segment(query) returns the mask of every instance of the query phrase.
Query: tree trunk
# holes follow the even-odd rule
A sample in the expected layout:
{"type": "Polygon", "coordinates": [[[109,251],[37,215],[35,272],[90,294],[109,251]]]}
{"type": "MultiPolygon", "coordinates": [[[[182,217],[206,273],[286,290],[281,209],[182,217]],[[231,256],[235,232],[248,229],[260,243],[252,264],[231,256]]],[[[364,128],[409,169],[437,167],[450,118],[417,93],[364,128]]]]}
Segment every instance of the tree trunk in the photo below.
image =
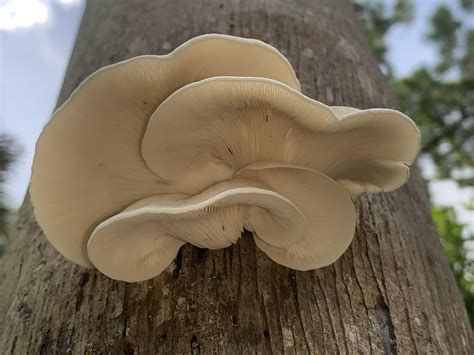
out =
{"type": "MultiPolygon", "coordinates": [[[[93,270],[86,270],[67,261],[50,246],[35,221],[28,195],[20,211],[10,249],[0,262],[0,350],[4,354],[79,353],[299,353],[468,353],[473,340],[463,303],[431,221],[426,191],[415,168],[408,185],[394,193],[360,197],[356,202],[358,217],[356,236],[350,248],[335,264],[316,271],[298,272],[274,263],[256,248],[252,239],[245,235],[236,246],[216,251],[205,251],[186,245],[166,272],[150,281],[132,284],[114,281],[93,270]]],[[[261,39],[280,49],[293,64],[301,81],[304,93],[328,104],[361,107],[389,107],[394,105],[393,95],[362,35],[349,0],[264,1],[260,0],[156,0],[98,0],[88,3],[58,103],[62,103],[86,76],[102,66],[140,54],[163,54],[190,38],[203,33],[216,32],[261,39]]]]}

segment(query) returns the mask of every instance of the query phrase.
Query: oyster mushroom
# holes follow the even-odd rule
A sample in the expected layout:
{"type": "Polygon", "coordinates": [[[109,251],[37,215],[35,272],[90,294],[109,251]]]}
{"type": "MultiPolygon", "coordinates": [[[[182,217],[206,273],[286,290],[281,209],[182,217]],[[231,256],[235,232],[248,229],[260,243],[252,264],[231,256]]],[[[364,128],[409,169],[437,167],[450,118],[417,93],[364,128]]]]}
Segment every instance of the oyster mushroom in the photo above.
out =
{"type": "Polygon", "coordinates": [[[68,100],[55,112],[38,139],[32,170],[30,192],[36,218],[51,244],[65,257],[83,266],[91,266],[86,249],[87,240],[97,224],[140,199],[163,192],[167,185],[146,166],[141,155],[141,141],[150,116],[162,101],[177,89],[191,82],[213,76],[221,75],[266,77],[281,81],[297,90],[300,86],[292,68],[286,59],[275,49],[259,41],[223,35],[212,34],[197,37],[187,42],[168,55],[162,56],[141,56],[102,68],[90,76],[76,89],[68,100]]]}
{"type": "Polygon", "coordinates": [[[99,224],[88,241],[88,252],[90,259],[99,271],[112,278],[132,282],[145,280],[158,275],[166,268],[175,257],[181,246],[188,242],[198,247],[216,249],[227,247],[237,242],[244,227],[250,228],[262,241],[277,248],[297,243],[302,236],[305,224],[304,216],[293,203],[283,196],[273,191],[263,188],[261,183],[242,180],[230,180],[216,185],[195,196],[187,196],[180,194],[167,194],[150,197],[131,205],[122,212],[99,224]]]}
{"type": "Polygon", "coordinates": [[[355,208],[348,192],[332,179],[318,172],[288,164],[280,164],[261,162],[255,162],[241,169],[236,175],[240,178],[258,180],[267,186],[273,191],[284,196],[294,203],[304,216],[304,229],[296,242],[286,246],[275,246],[260,238],[259,234],[254,232],[254,239],[258,247],[274,261],[290,268],[304,271],[324,267],[336,261],[350,245],[354,235],[356,220],[355,208]]]}
{"type": "Polygon", "coordinates": [[[200,191],[218,181],[230,178],[237,170],[254,161],[266,160],[291,163],[318,171],[339,182],[354,196],[362,192],[377,192],[394,190],[406,182],[409,174],[409,165],[413,163],[419,149],[420,135],[414,123],[405,115],[392,109],[373,109],[361,110],[345,107],[331,107],[306,97],[299,92],[277,81],[261,78],[214,77],[190,84],[173,93],[153,114],[146,129],[142,145],[143,157],[150,169],[178,190],[188,193],[200,191]]]}

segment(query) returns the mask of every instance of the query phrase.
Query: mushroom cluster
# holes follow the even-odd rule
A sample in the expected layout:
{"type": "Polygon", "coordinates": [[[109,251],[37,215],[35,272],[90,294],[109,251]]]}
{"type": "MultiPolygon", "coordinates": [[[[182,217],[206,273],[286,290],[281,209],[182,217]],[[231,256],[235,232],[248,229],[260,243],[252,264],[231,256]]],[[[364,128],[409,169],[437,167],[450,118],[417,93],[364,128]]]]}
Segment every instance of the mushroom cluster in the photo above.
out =
{"type": "Polygon", "coordinates": [[[38,139],[32,170],[30,192],[36,218],[51,244],[65,257],[85,267],[95,267],[109,277],[130,282],[143,281],[159,274],[170,264],[183,244],[190,243],[201,248],[220,249],[236,243],[244,229],[252,232],[256,245],[275,262],[297,270],[316,269],[332,263],[347,249],[354,235],[356,216],[352,198],[361,193],[391,192],[405,183],[419,149],[420,135],[414,123],[402,113],[389,109],[361,110],[349,107],[331,107],[302,95],[297,77],[288,60],[274,48],[260,41],[223,35],[212,34],[196,37],[165,56],[139,56],[101,69],[89,76],[53,115],[38,139]]]}

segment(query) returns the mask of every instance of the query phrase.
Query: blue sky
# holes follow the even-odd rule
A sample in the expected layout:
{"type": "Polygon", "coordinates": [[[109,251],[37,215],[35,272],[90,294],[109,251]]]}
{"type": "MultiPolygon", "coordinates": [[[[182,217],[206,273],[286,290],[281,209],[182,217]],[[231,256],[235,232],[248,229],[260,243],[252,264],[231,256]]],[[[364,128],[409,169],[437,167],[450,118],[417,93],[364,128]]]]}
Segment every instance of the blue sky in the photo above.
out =
{"type": "Polygon", "coordinates": [[[0,131],[4,131],[16,138],[22,150],[19,160],[13,167],[7,179],[6,189],[7,201],[11,206],[16,207],[21,203],[28,185],[35,141],[52,112],[58,95],[84,7],[83,3],[68,1],[50,1],[28,0],[13,1],[0,0],[0,131]]]}
{"type": "MultiPolygon", "coordinates": [[[[28,185],[35,142],[41,130],[53,111],[84,8],[84,2],[76,0],[0,0],[0,131],[4,131],[16,138],[20,144],[23,152],[7,178],[6,190],[7,202],[13,207],[18,207],[21,203],[28,185]]],[[[389,59],[398,75],[408,74],[419,65],[432,63],[436,55],[436,49],[426,43],[423,39],[430,14],[443,0],[419,0],[415,2],[416,17],[413,23],[396,29],[389,34],[388,43],[390,48],[389,59]]],[[[462,208],[463,202],[467,202],[474,192],[467,189],[460,191],[451,181],[431,183],[430,190],[434,201],[439,204],[451,204],[457,207],[460,219],[474,228],[474,214],[462,208]]],[[[430,162],[422,161],[422,168],[427,176],[433,171],[430,162]]]]}

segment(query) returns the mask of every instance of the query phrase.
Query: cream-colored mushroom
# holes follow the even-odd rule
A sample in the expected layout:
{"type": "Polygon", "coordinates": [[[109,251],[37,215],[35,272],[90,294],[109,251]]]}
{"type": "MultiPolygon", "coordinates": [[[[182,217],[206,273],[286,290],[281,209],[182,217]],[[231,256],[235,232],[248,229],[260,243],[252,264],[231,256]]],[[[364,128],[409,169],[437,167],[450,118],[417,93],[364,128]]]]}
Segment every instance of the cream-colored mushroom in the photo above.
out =
{"type": "Polygon", "coordinates": [[[286,247],[277,247],[260,238],[258,231],[254,235],[256,245],[274,261],[290,268],[300,270],[310,270],[326,266],[337,260],[349,246],[354,236],[356,218],[354,206],[349,193],[333,180],[321,173],[289,164],[279,166],[272,162],[256,162],[245,167],[235,174],[240,178],[244,178],[261,181],[273,191],[284,196],[297,206],[305,218],[304,230],[300,240],[286,247]]]}
{"type": "Polygon", "coordinates": [[[101,69],[89,76],[54,114],[38,139],[32,170],[30,192],[36,218],[50,242],[64,256],[83,266],[91,266],[86,250],[87,240],[96,225],[139,199],[162,192],[166,189],[162,179],[150,171],[145,164],[141,155],[141,141],[149,118],[161,102],[177,89],[191,82],[205,78],[220,75],[269,77],[299,90],[299,83],[288,61],[274,48],[260,41],[221,35],[205,35],[190,40],[166,56],[140,56],[101,69]]]}
{"type": "Polygon", "coordinates": [[[402,113],[389,109],[377,109],[359,110],[352,108],[330,107],[309,98],[282,83],[269,79],[257,78],[214,77],[187,85],[174,93],[152,114],[143,141],[143,156],[148,166],[178,190],[188,193],[199,191],[215,182],[230,178],[240,168],[254,161],[265,160],[281,162],[288,162],[319,171],[338,181],[351,193],[390,191],[397,188],[406,182],[409,172],[408,166],[413,163],[419,149],[420,135],[414,123],[402,113]]]}
{"type": "Polygon", "coordinates": [[[161,195],[150,197],[133,204],[122,212],[99,224],[93,233],[88,243],[89,258],[99,271],[112,278],[132,282],[145,280],[160,274],[175,257],[180,247],[187,242],[199,247],[213,249],[224,248],[237,242],[245,226],[253,231],[262,241],[277,248],[295,244],[302,238],[306,222],[300,210],[289,200],[276,192],[263,188],[260,182],[236,179],[218,184],[199,194],[191,197],[179,194],[161,195]]]}

